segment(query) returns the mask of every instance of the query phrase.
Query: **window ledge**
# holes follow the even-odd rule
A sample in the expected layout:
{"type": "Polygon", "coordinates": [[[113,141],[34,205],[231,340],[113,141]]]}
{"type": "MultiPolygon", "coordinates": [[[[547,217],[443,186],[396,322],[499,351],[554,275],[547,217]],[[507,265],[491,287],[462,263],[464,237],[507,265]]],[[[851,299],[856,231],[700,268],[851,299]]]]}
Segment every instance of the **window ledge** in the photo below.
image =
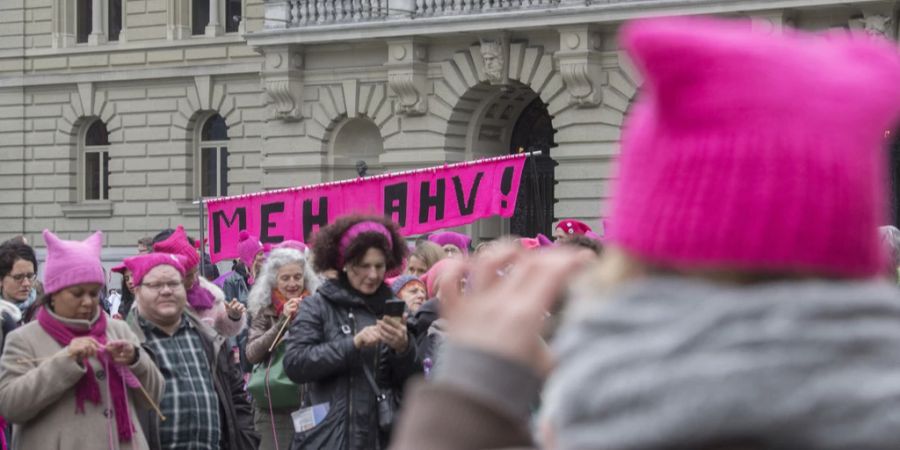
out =
{"type": "Polygon", "coordinates": [[[176,206],[182,216],[191,217],[199,217],[200,213],[199,206],[191,201],[176,201],[176,206]]]}
{"type": "Polygon", "coordinates": [[[65,217],[70,218],[100,218],[111,217],[113,214],[113,205],[111,202],[103,201],[91,202],[68,204],[62,205],[62,212],[65,217]]]}

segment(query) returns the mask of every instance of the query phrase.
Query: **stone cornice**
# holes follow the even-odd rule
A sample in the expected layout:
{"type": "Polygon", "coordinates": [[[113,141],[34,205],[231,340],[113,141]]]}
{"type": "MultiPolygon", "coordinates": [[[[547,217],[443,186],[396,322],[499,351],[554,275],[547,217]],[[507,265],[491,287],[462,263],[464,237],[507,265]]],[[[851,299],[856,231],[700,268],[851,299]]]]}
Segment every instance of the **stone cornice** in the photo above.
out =
{"type": "Polygon", "coordinates": [[[629,0],[592,0],[589,5],[564,3],[556,7],[515,11],[488,12],[430,17],[399,17],[367,22],[312,25],[283,29],[264,30],[246,35],[248,43],[253,46],[300,44],[304,45],[414,36],[418,37],[451,35],[461,33],[478,33],[488,31],[542,28],[581,24],[614,24],[637,18],[665,15],[679,15],[740,13],[791,8],[820,7],[831,5],[845,6],[855,4],[872,3],[864,0],[629,0]]]}

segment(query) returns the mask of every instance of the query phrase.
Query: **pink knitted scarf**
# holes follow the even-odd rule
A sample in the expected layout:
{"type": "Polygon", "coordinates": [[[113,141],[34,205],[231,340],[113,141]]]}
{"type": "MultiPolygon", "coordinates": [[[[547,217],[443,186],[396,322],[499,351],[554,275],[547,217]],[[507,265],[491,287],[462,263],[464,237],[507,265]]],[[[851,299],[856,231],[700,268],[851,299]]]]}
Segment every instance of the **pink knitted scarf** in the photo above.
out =
{"type": "MultiPolygon", "coordinates": [[[[109,391],[112,398],[118,432],[120,441],[130,441],[134,432],[134,428],[130,420],[126,395],[125,381],[118,369],[108,370],[114,363],[105,350],[98,353],[97,357],[106,369],[109,386],[109,391]]],[[[40,325],[56,342],[65,347],[76,337],[90,336],[104,346],[107,341],[106,333],[107,325],[106,315],[101,312],[96,322],[87,330],[74,329],[56,319],[47,311],[45,307],[41,307],[37,314],[37,319],[40,325]]],[[[91,365],[85,362],[86,373],[79,381],[76,387],[76,413],[84,413],[84,401],[88,400],[96,405],[100,405],[101,397],[100,388],[96,380],[95,374],[91,365]]]]}
{"type": "Polygon", "coordinates": [[[213,307],[216,300],[214,295],[207,289],[201,286],[199,282],[186,291],[188,304],[196,311],[204,311],[213,307]]]}

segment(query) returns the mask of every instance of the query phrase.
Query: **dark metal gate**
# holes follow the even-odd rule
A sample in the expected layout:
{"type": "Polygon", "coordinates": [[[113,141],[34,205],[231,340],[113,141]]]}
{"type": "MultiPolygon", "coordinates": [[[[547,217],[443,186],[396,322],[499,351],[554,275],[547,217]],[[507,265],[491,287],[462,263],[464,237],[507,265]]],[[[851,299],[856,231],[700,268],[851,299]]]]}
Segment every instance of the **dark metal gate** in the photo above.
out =
{"type": "Polygon", "coordinates": [[[891,143],[889,149],[890,179],[891,184],[890,197],[891,219],[894,225],[900,227],[900,128],[897,128],[885,137],[891,143]]]}
{"type": "Polygon", "coordinates": [[[540,98],[536,98],[523,110],[516,123],[510,142],[510,153],[525,153],[529,155],[524,167],[515,212],[510,221],[510,232],[515,235],[526,237],[534,237],[538,232],[548,236],[552,234],[553,215],[555,200],[554,191],[555,181],[554,174],[556,163],[550,156],[550,149],[556,146],[553,137],[555,131],[552,126],[551,117],[540,98]]]}

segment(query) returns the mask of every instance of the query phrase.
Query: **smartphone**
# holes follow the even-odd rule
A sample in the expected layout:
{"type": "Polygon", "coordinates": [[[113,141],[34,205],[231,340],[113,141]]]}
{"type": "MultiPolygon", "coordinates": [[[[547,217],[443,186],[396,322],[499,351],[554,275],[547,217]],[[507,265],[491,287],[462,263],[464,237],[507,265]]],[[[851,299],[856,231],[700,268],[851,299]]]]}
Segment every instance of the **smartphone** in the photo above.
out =
{"type": "Polygon", "coordinates": [[[399,318],[402,317],[405,311],[406,305],[404,301],[395,299],[385,301],[384,316],[397,317],[399,318]]]}

